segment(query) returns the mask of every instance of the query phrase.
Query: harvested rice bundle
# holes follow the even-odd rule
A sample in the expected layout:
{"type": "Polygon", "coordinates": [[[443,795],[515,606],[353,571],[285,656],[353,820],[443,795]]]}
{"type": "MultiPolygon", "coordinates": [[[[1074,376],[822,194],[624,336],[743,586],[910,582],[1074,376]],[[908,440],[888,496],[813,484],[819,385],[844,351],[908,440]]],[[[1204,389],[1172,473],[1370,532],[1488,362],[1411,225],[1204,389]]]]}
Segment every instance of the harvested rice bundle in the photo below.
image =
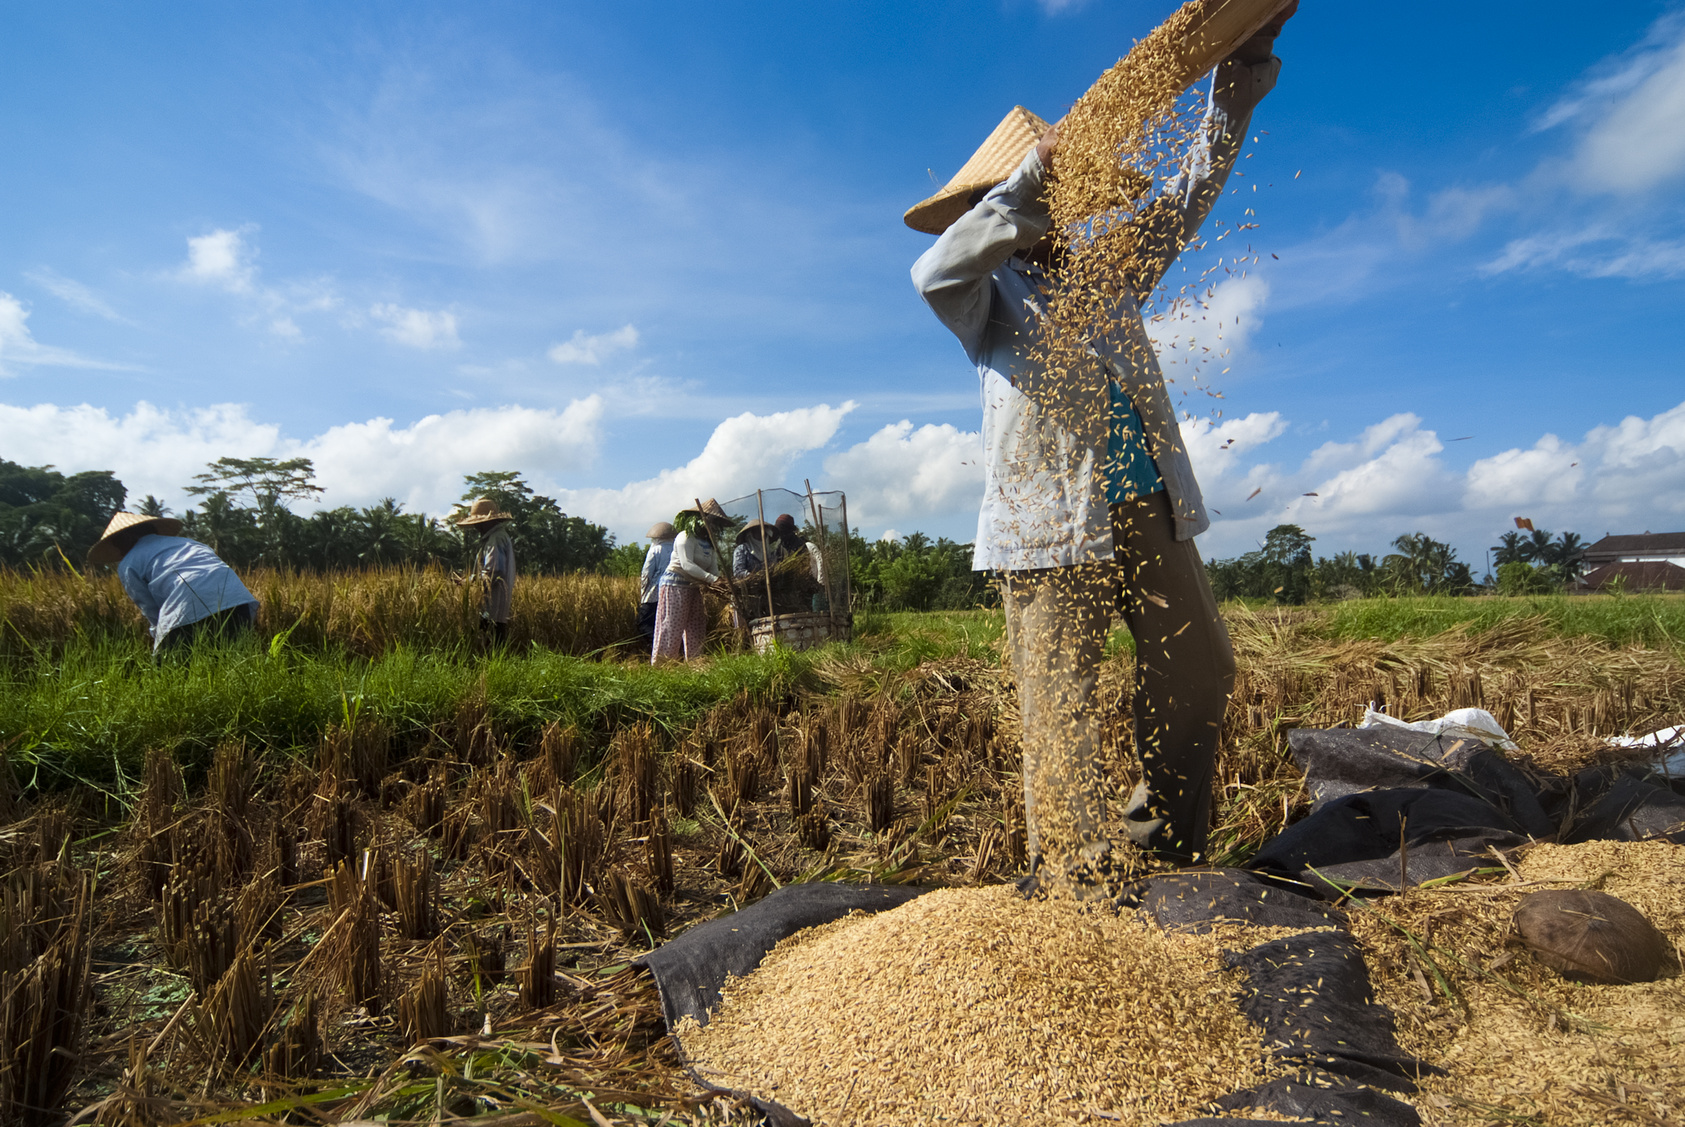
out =
{"type": "Polygon", "coordinates": [[[1133,918],[1088,911],[1068,900],[1025,901],[1007,887],[933,891],[899,908],[870,916],[855,916],[797,934],[779,945],[750,977],[728,983],[722,1007],[704,1027],[687,1018],[676,1031],[693,1068],[712,1082],[775,1100],[822,1124],[872,1123],[1037,1124],[1080,1122],[1154,1124],[1198,1114],[1214,1098],[1266,1078],[1261,1036],[1236,1007],[1240,978],[1220,967],[1221,938],[1167,933],[1133,918]]]}
{"type": "Polygon", "coordinates": [[[1426,1079],[1414,1102],[1429,1123],[1457,1127],[1503,1122],[1542,1122],[1557,1127],[1625,1122],[1674,1123],[1685,1117],[1685,981],[1672,967],[1661,980],[1624,986],[1573,982],[1513,944],[1512,916],[1526,893],[1541,889],[1599,888],[1636,907],[1676,946],[1685,943],[1685,845],[1599,841],[1571,846],[1545,844],[1531,848],[1515,865],[1523,883],[1415,890],[1352,915],[1352,929],[1364,943],[1377,995],[1396,1015],[1400,1045],[1449,1074],[1426,1079]]]}

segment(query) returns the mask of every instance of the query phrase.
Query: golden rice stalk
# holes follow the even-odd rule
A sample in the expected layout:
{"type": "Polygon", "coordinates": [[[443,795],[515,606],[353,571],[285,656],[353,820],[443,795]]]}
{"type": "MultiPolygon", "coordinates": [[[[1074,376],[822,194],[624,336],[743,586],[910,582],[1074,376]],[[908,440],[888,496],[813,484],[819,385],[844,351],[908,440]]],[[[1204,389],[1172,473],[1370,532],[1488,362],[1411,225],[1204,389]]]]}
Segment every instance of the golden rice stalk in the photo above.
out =
{"type": "MultiPolygon", "coordinates": [[[[265,1069],[269,1075],[287,1080],[308,1079],[318,1066],[322,1052],[318,995],[310,989],[287,1013],[264,1056],[265,1069]]],[[[271,1095],[282,1095],[286,1089],[271,1089],[271,1095]]]]}
{"type": "Polygon", "coordinates": [[[330,910],[335,921],[318,946],[350,1005],[363,1005],[372,1013],[378,1013],[382,1002],[383,972],[380,951],[380,909],[371,874],[365,871],[370,859],[365,855],[363,867],[342,863],[329,874],[327,885],[330,910]]]}
{"type": "Polygon", "coordinates": [[[0,1121],[32,1127],[59,1122],[62,1102],[80,1063],[81,1039],[87,1006],[91,926],[92,876],[61,871],[39,869],[9,874],[0,897],[0,923],[6,930],[0,938],[0,1121]]]}
{"type": "Polygon", "coordinates": [[[659,795],[660,754],[653,729],[649,723],[643,722],[617,732],[609,750],[611,769],[616,781],[618,812],[633,826],[649,821],[659,795]]]}
{"type": "Polygon", "coordinates": [[[536,918],[529,918],[528,933],[528,961],[518,974],[519,1003],[528,1008],[542,1008],[552,1004],[556,997],[555,954],[555,920],[552,914],[547,916],[542,933],[536,918]]]}
{"type": "Polygon", "coordinates": [[[617,868],[610,871],[597,898],[597,904],[606,921],[618,929],[629,939],[659,935],[665,931],[665,914],[657,894],[623,868],[617,868]]]}
{"type": "Polygon", "coordinates": [[[405,801],[405,812],[412,826],[421,834],[437,838],[444,832],[448,792],[448,771],[444,764],[435,764],[427,780],[411,790],[405,801]]]}
{"type": "Polygon", "coordinates": [[[199,1007],[197,1026],[212,1067],[219,1070],[237,1071],[243,1069],[260,1047],[274,1012],[274,999],[268,974],[260,966],[254,945],[247,945],[238,954],[226,973],[215,983],[199,1007]]]}
{"type": "Polygon", "coordinates": [[[887,832],[894,824],[895,778],[886,771],[868,779],[862,788],[865,818],[870,829],[875,833],[887,832]]]}
{"type": "Polygon", "coordinates": [[[542,817],[534,820],[548,824],[528,827],[526,853],[533,863],[536,877],[546,891],[554,890],[562,902],[577,905],[589,903],[607,847],[607,830],[594,797],[571,787],[559,787],[552,796],[542,817]]]}
{"type": "Polygon", "coordinates": [[[646,867],[657,890],[663,893],[671,893],[675,887],[671,829],[665,811],[656,811],[651,818],[646,843],[646,867]]]}
{"type": "Polygon", "coordinates": [[[131,832],[136,842],[136,865],[141,886],[152,900],[159,897],[167,880],[174,851],[171,835],[177,819],[177,808],[183,797],[184,789],[181,773],[170,750],[152,747],[146,754],[141,791],[137,803],[131,832]]]}
{"type": "Polygon", "coordinates": [[[442,937],[429,945],[421,973],[414,986],[401,997],[399,1003],[399,1026],[407,1040],[413,1044],[448,1035],[451,1027],[449,1015],[443,943],[442,937]]]}
{"type": "Polygon", "coordinates": [[[324,779],[329,777],[354,783],[366,799],[373,800],[379,797],[380,785],[388,770],[392,737],[390,729],[378,720],[356,715],[347,725],[334,725],[324,734],[318,746],[316,761],[317,771],[324,779]]]}

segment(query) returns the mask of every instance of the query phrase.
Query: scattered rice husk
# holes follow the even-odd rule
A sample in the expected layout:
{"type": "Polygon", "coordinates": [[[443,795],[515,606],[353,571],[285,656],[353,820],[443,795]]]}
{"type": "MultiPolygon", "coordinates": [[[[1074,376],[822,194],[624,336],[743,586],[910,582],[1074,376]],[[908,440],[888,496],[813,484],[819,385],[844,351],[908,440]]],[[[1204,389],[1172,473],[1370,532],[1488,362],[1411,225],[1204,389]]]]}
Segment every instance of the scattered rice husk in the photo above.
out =
{"type": "Polygon", "coordinates": [[[1659,981],[1624,986],[1583,984],[1566,980],[1512,941],[1510,918],[1523,893],[1543,888],[1596,888],[1622,898],[1646,915],[1676,946],[1685,941],[1685,845],[1600,841],[1571,846],[1536,845],[1515,865],[1521,883],[1415,890],[1353,914],[1353,929],[1365,945],[1377,994],[1396,1014],[1400,1045],[1449,1073],[1425,1079],[1415,1102],[1426,1123],[1462,1127],[1507,1121],[1550,1124],[1679,1123],[1685,1115],[1685,982],[1674,969],[1659,981]],[[1421,951],[1397,928],[1403,927],[1421,944],[1421,951]]]}
{"type": "Polygon", "coordinates": [[[1025,901],[1009,887],[937,890],[889,912],[847,918],[785,939],[750,976],[728,982],[722,1006],[705,1027],[687,1018],[676,1030],[692,1068],[712,1083],[775,1100],[820,1124],[1156,1124],[1206,1113],[1212,1099],[1267,1077],[1261,1033],[1238,1010],[1239,976],[1220,965],[1221,938],[1167,933],[1132,917],[1088,910],[1069,900],[1025,901]]]}

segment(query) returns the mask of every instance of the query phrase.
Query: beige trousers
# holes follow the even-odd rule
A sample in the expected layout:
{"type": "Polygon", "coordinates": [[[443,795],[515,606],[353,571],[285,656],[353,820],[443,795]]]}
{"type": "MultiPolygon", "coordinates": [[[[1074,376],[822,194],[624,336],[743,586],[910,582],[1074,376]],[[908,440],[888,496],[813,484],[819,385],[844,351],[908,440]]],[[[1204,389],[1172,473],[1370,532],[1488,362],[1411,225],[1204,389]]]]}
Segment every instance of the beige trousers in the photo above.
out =
{"type": "Polygon", "coordinates": [[[1021,714],[1027,839],[1031,864],[1066,870],[1099,862],[1111,848],[1105,834],[1099,758],[1103,719],[1096,702],[1098,670],[1114,610],[1120,610],[1136,642],[1136,676],[1133,706],[1135,745],[1144,773],[1123,814],[1129,836],[1136,844],[1169,860],[1185,863],[1204,858],[1209,823],[1215,758],[1221,724],[1234,680],[1234,654],[1193,541],[1176,541],[1168,497],[1163,492],[1112,509],[1115,558],[1090,564],[1007,573],[1002,587],[1021,714]]]}

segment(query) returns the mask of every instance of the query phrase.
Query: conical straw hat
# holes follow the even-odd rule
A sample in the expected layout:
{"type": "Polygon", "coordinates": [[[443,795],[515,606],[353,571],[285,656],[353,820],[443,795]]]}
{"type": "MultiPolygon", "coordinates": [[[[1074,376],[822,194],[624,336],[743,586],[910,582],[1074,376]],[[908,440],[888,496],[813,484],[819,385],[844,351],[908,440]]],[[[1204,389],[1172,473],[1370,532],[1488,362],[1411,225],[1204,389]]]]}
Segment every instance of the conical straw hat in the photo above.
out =
{"type": "Polygon", "coordinates": [[[466,527],[513,519],[512,514],[497,509],[495,502],[485,496],[475,500],[466,514],[455,519],[454,523],[460,527],[466,527]]]}
{"type": "Polygon", "coordinates": [[[167,517],[152,517],[129,512],[117,512],[111,519],[101,538],[90,550],[86,561],[91,564],[115,563],[122,558],[123,553],[116,538],[122,532],[148,525],[141,534],[178,535],[183,527],[181,521],[167,517]]]}
{"type": "Polygon", "coordinates": [[[747,538],[758,537],[764,533],[767,539],[772,540],[778,539],[778,531],[774,525],[759,519],[748,522],[737,534],[736,542],[741,543],[747,538]]]}
{"type": "Polygon", "coordinates": [[[938,235],[974,205],[971,196],[980,190],[985,191],[1006,180],[1022,161],[1027,151],[1036,144],[1049,127],[1047,122],[1021,106],[1015,106],[963,166],[939,192],[912,207],[904,215],[905,223],[915,230],[938,235]]]}
{"type": "Polygon", "coordinates": [[[680,510],[680,515],[687,513],[696,513],[705,517],[728,523],[731,522],[731,518],[713,497],[702,503],[700,510],[695,505],[680,510]]]}
{"type": "Polygon", "coordinates": [[[651,526],[646,535],[646,539],[657,540],[673,539],[676,535],[676,531],[672,523],[665,521],[660,521],[651,526]]]}

